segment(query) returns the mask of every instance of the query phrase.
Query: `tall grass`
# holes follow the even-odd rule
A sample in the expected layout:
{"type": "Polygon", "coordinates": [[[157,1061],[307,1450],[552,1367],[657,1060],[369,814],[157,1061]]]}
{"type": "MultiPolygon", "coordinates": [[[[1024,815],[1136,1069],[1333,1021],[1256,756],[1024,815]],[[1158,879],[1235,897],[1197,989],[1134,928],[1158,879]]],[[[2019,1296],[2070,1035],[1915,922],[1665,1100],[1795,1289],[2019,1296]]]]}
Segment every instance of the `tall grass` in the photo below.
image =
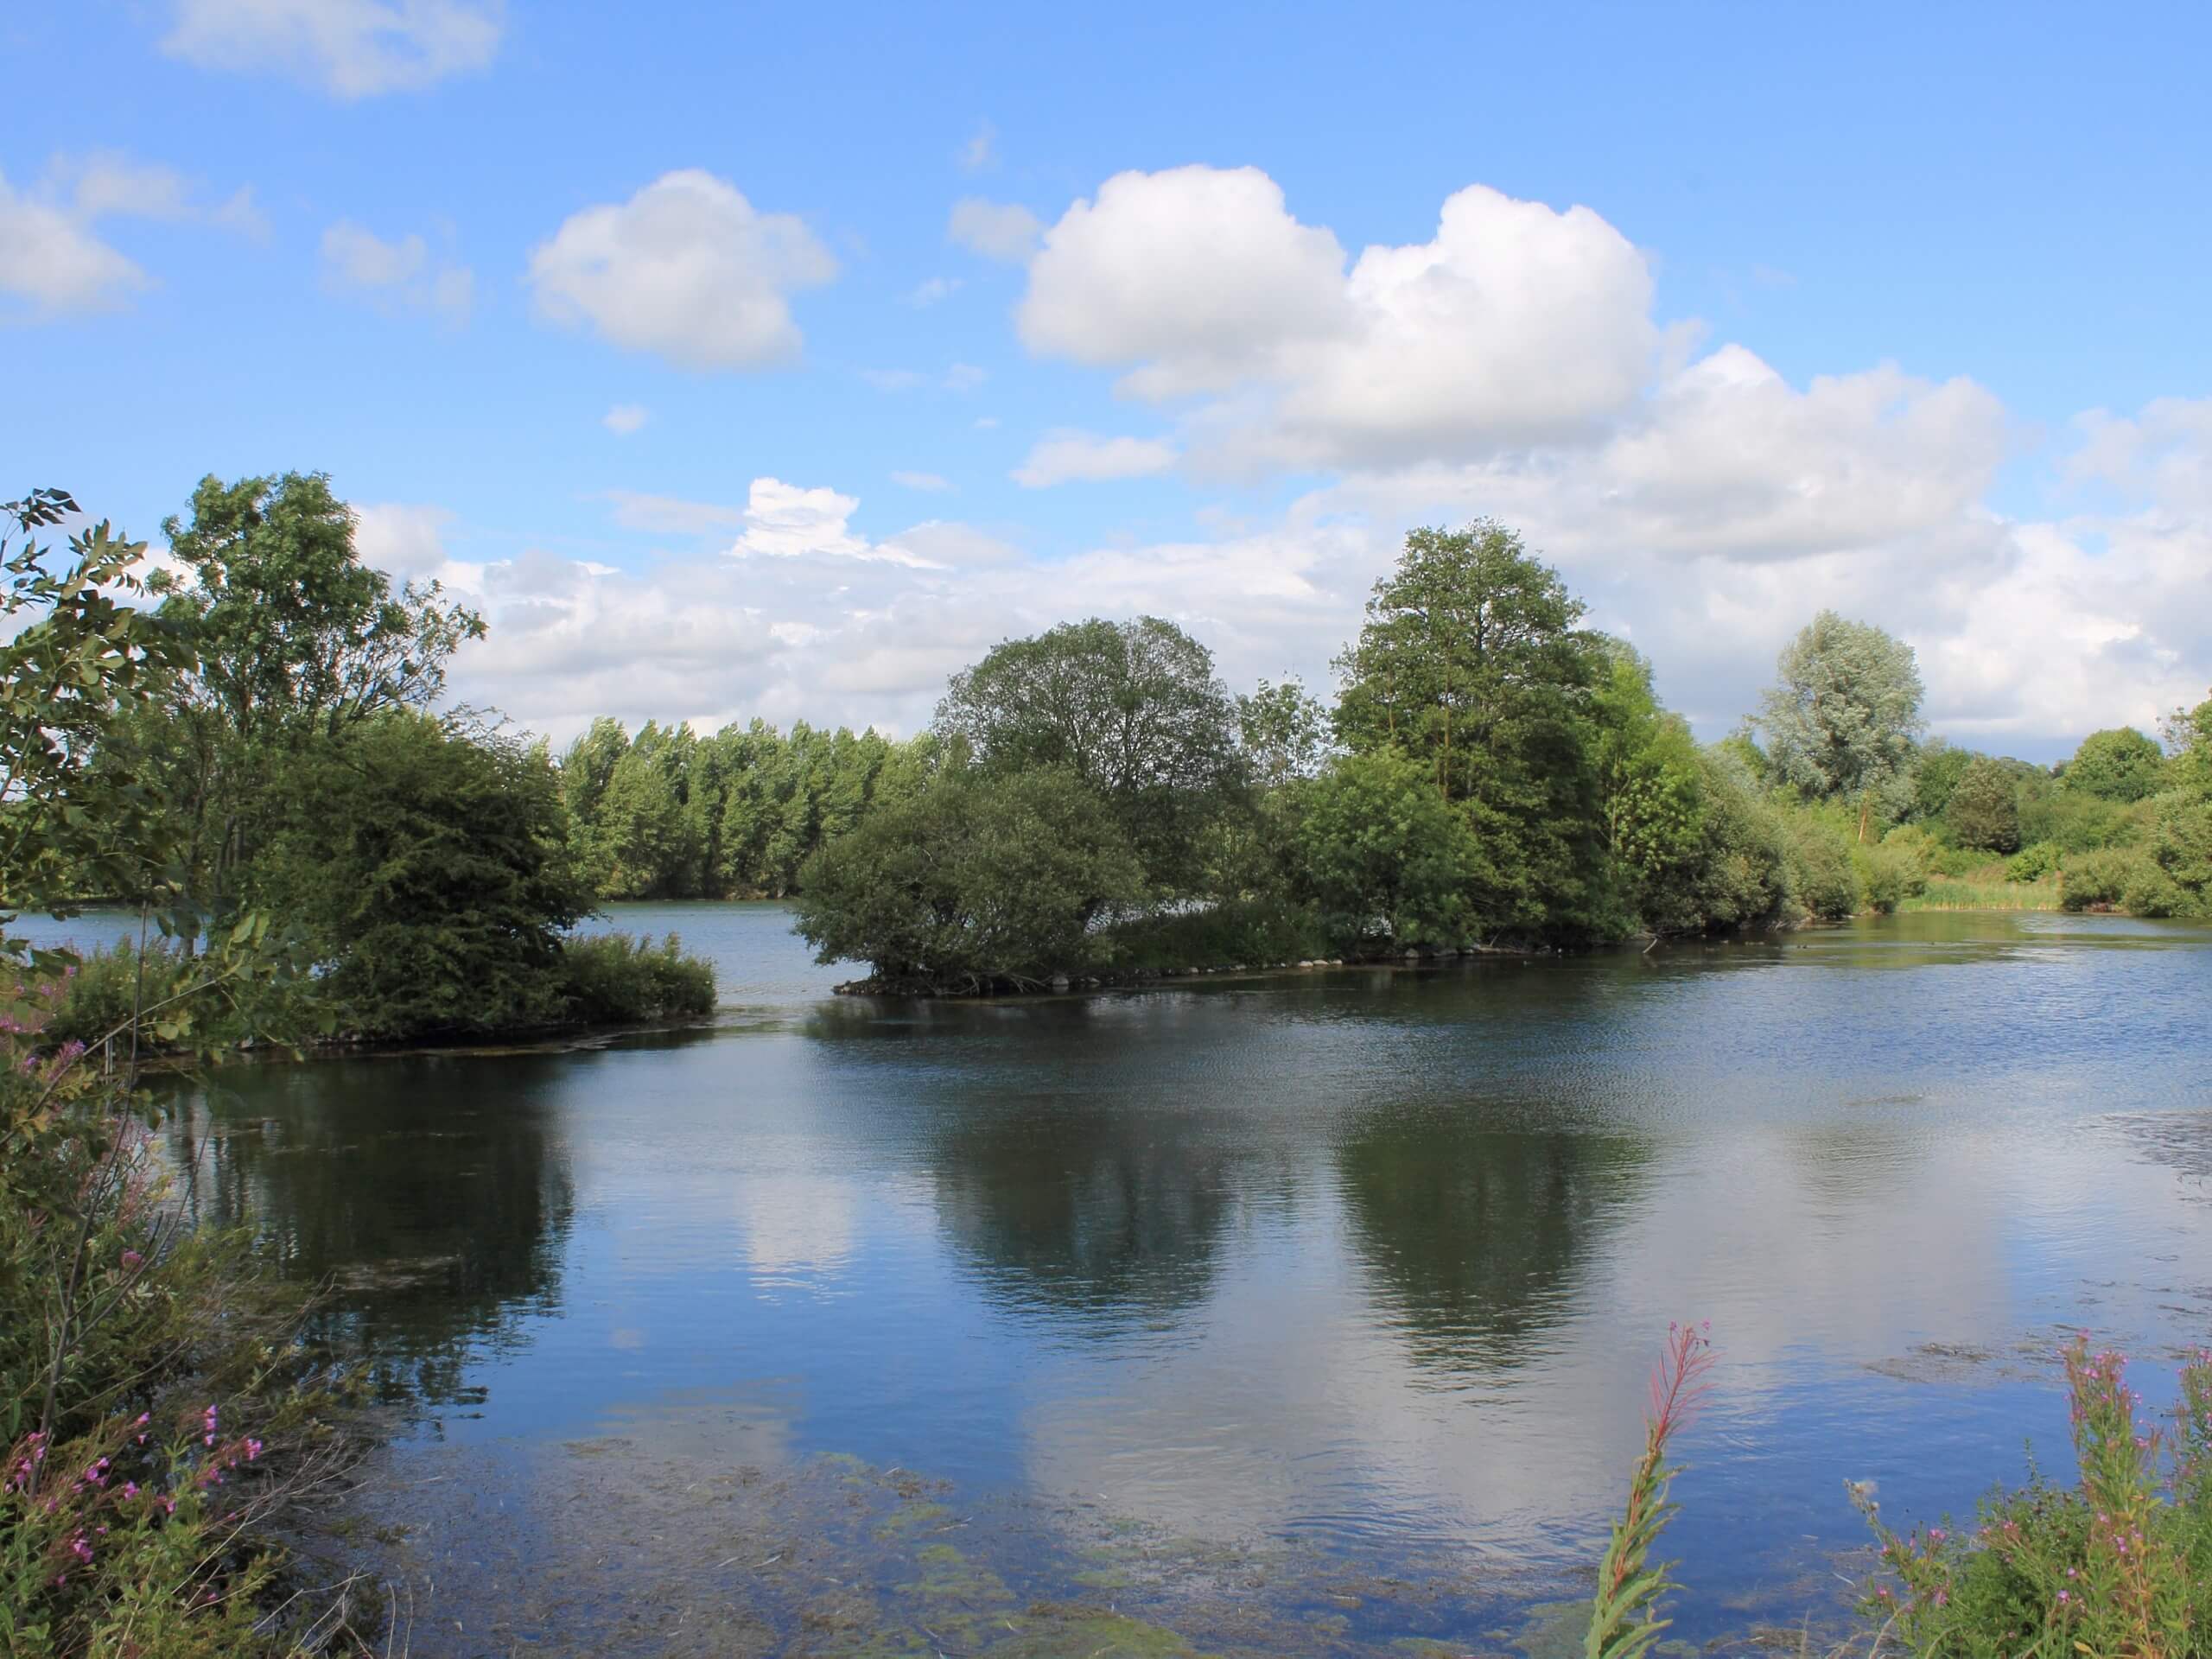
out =
{"type": "Polygon", "coordinates": [[[2027,883],[1985,879],[1964,879],[1930,875],[1924,893],[1904,899],[1897,907],[1901,913],[1925,911],[2056,911],[2061,908],[2060,886],[2055,876],[2027,883]]]}

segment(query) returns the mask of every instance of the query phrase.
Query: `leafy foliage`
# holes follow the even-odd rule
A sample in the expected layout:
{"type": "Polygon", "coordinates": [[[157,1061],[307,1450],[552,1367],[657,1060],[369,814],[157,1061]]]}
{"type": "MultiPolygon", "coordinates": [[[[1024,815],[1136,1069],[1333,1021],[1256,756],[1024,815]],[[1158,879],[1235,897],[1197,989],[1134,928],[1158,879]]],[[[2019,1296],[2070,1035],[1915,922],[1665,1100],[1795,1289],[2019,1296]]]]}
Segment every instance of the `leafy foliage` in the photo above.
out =
{"type": "MultiPolygon", "coordinates": [[[[1063,625],[1034,638],[1007,641],[952,679],[936,717],[940,737],[966,745],[983,768],[997,777],[1043,768],[1065,772],[1096,796],[1142,861],[1149,881],[1163,891],[1186,885],[1196,875],[1192,851],[1205,823],[1240,781],[1236,708],[1214,672],[1211,653],[1174,625],[1152,616],[1123,624],[1097,619],[1063,625]]],[[[1278,710],[1293,723],[1282,741],[1296,741],[1294,711],[1278,710]]]]}
{"type": "Polygon", "coordinates": [[[591,897],[571,866],[557,779],[544,753],[412,712],[391,711],[327,742],[288,753],[276,779],[276,815],[250,878],[254,900],[302,932],[319,961],[321,999],[331,1022],[346,1033],[387,1039],[486,1033],[553,1024],[561,1019],[562,935],[590,909],[591,897]]]}
{"type": "Polygon", "coordinates": [[[1861,838],[1878,798],[1886,798],[1905,781],[1920,720],[1923,689],[1912,650],[1880,629],[1824,610],[1780,653],[1777,683],[1764,697],[1758,721],[1776,775],[1814,799],[1845,798],[1860,809],[1861,838]]]}
{"type": "Polygon", "coordinates": [[[2063,769],[2060,779],[2066,790],[2120,804],[2133,804],[2158,792],[2164,782],[2165,757],[2158,742],[2131,727],[2096,732],[2084,740],[2063,769]]]}
{"type": "Polygon", "coordinates": [[[1946,806],[1945,819],[1956,842],[1963,848],[2008,854],[2018,849],[2021,842],[2015,779],[2005,766],[1986,756],[1975,756],[1964,771],[1946,806]]]}
{"type": "Polygon", "coordinates": [[[1427,765],[1387,747],[1376,752],[1338,757],[1302,793],[1300,826],[1303,885],[1334,931],[1356,944],[1377,938],[1458,945],[1476,938],[1479,921],[1471,895],[1497,889],[1500,877],[1464,816],[1438,791],[1427,765]]]}
{"type": "Polygon", "coordinates": [[[1145,871],[1113,816],[1080,778],[1058,767],[1000,774],[965,769],[944,773],[912,798],[870,815],[859,827],[816,853],[803,874],[797,925],[824,963],[865,959],[887,986],[941,991],[1039,985],[1056,975],[1103,965],[1111,946],[1093,924],[1135,906],[1145,889],[1145,871]]]}
{"type": "Polygon", "coordinates": [[[558,993],[563,1018],[572,1023],[597,1026],[707,1014],[714,1009],[716,988],[712,965],[686,953],[673,933],[658,944],[619,934],[601,934],[568,939],[561,951],[558,993]]]}
{"type": "Polygon", "coordinates": [[[1394,750],[1425,765],[1441,799],[1459,810],[1483,850],[1467,899],[1471,923],[1481,931],[1579,941],[1616,936],[1630,925],[1607,855],[1592,740],[1592,691],[1607,669],[1600,640],[1579,627],[1584,610],[1551,568],[1529,554],[1517,534],[1491,520],[1456,531],[1425,528],[1409,532],[1397,568],[1376,583],[1359,639],[1338,661],[1344,682],[1336,718],[1339,738],[1357,753],[1394,750]]]}

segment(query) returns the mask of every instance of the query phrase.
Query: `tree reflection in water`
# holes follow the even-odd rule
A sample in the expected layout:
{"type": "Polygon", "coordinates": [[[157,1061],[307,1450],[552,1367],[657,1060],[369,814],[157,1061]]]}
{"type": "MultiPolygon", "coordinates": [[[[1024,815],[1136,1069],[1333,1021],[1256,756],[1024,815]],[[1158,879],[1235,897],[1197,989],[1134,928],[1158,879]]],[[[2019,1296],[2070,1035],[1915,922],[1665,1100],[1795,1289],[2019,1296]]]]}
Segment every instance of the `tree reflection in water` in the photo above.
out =
{"type": "Polygon", "coordinates": [[[196,1217],[222,1225],[249,1225],[273,1268],[297,1283],[321,1287],[308,1334],[340,1356],[366,1363],[379,1397],[432,1406],[470,1400],[463,1376],[471,1356],[517,1341],[522,1315],[558,1307],[559,1266],[574,1204],[566,1154],[548,1099],[566,1059],[552,1054],[503,1058],[498,1090],[482,1089],[481,1061],[423,1056],[316,1064],[244,1075],[234,1090],[221,1074],[181,1097],[168,1135],[196,1217]]]}

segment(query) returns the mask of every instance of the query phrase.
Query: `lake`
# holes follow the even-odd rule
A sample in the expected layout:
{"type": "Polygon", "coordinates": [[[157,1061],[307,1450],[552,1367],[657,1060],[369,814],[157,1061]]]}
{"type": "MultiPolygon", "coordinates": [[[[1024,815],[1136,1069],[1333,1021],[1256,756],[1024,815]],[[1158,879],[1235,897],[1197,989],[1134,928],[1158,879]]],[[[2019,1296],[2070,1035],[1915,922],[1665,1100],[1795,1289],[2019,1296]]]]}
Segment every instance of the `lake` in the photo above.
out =
{"type": "Polygon", "coordinates": [[[398,1057],[226,1070],[171,1128],[204,1214],[252,1224],[290,1274],[332,1286],[319,1322],[365,1346],[398,1430],[360,1497],[414,1653],[1176,1652],[1172,1631],[1212,1652],[1548,1651],[1626,1483],[1649,1368],[1672,1319],[1709,1320],[1719,1357],[1706,1408],[1681,1444],[1679,1634],[1696,1643],[1840,1613],[1870,1560],[1843,1483],[1871,1479],[1892,1523],[1935,1519],[2024,1471],[2024,1440],[2053,1473],[2070,1469],[2054,1351],[2077,1328],[2137,1353],[2146,1395],[2170,1398],[2173,1355],[2212,1326],[2212,931],[2101,916],[1921,914],[1746,944],[1186,981],[1149,991],[978,1003],[837,1000],[777,906],[619,906],[615,925],[681,934],[719,964],[723,1010],[709,1027],[559,1052],[398,1057]]]}

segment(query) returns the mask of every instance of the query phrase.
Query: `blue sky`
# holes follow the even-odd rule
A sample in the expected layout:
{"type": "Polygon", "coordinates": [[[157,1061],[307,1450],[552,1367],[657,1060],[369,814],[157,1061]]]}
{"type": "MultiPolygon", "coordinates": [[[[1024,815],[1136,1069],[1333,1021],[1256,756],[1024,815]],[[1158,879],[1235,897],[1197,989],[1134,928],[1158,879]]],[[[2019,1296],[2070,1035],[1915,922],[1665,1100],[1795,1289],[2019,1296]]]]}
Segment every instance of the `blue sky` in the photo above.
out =
{"type": "Polygon", "coordinates": [[[1216,8],[649,9],[647,21],[528,0],[95,0],[10,9],[0,50],[40,69],[0,136],[0,333],[15,369],[4,430],[19,483],[55,483],[148,535],[200,475],[322,468],[363,511],[365,551],[480,597],[495,627],[457,683],[557,737],[589,715],[919,721],[947,672],[1000,636],[1089,611],[1169,613],[1214,645],[1232,683],[1291,669],[1317,685],[1406,524],[1497,512],[1561,565],[1599,620],[1644,645],[1669,699],[1715,735],[1750,703],[1783,639],[1823,602],[1884,623],[1920,649],[1934,723],[1974,742],[2044,756],[2100,724],[2149,719],[2212,679],[2212,334],[2202,321],[2212,132],[2200,86],[2212,24],[2202,9],[1916,8],[1216,8]],[[1475,186],[1457,242],[1433,245],[1446,201],[1475,186]]]}

